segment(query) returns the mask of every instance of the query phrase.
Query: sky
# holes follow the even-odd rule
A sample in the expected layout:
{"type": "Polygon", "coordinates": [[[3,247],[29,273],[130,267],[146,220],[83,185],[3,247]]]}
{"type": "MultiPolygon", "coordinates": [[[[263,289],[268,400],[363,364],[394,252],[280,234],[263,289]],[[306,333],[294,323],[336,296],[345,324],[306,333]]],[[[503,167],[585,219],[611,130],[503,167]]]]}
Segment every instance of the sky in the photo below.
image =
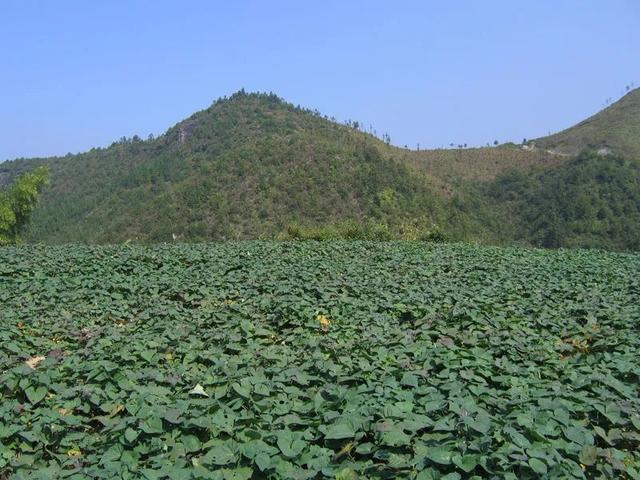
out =
{"type": "Polygon", "coordinates": [[[193,113],[209,106],[215,99],[240,89],[275,92],[286,100],[342,120],[351,119],[390,135],[393,144],[437,148],[453,144],[483,145],[494,140],[519,142],[565,128],[600,110],[608,97],[619,98],[630,84],[640,85],[640,0],[428,0],[190,1],[137,0],[100,2],[80,0],[0,0],[0,161],[21,157],[63,155],[108,145],[121,137],[156,135],[193,113]]]}

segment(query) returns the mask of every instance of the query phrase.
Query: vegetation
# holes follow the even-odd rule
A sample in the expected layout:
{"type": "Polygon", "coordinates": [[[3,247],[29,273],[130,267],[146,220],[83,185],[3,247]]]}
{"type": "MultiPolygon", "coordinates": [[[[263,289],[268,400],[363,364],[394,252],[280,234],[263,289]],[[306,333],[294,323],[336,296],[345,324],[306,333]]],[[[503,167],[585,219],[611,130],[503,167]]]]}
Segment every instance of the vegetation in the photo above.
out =
{"type": "Polygon", "coordinates": [[[490,194],[499,201],[508,203],[512,214],[519,223],[517,231],[523,240],[544,247],[603,247],[613,249],[640,249],[640,163],[609,155],[603,156],[588,151],[560,167],[537,174],[510,173],[499,178],[489,186],[490,194]]]}
{"type": "Polygon", "coordinates": [[[41,190],[48,181],[48,173],[46,167],[39,167],[33,171],[22,175],[11,185],[6,190],[0,191],[0,245],[13,244],[20,242],[21,238],[21,233],[26,226],[37,203],[39,194],[41,190]]]}
{"type": "Polygon", "coordinates": [[[637,478],[640,474],[640,416],[637,320],[640,316],[639,255],[581,251],[553,251],[402,242],[229,242],[210,245],[8,247],[0,250],[0,449],[0,475],[14,473],[16,478],[209,478],[213,479],[376,478],[637,478]]]}
{"type": "Polygon", "coordinates": [[[505,145],[495,148],[443,149],[398,152],[398,157],[412,168],[429,178],[440,197],[450,198],[454,195],[467,192],[470,186],[480,182],[484,183],[493,181],[499,176],[505,173],[515,171],[527,172],[533,170],[547,169],[559,166],[566,162],[568,158],[558,155],[554,155],[542,150],[524,150],[520,148],[514,149],[505,145]]]}
{"type": "Polygon", "coordinates": [[[382,140],[360,130],[358,121],[341,125],[313,111],[294,106],[271,94],[248,94],[242,90],[174,126],[157,139],[123,138],[108,148],[60,158],[21,160],[0,164],[0,184],[38,166],[47,165],[53,178],[24,236],[27,241],[54,243],[79,242],[86,243],[196,241],[281,238],[442,239],[501,244],[598,247],[625,250],[638,248],[637,221],[639,185],[635,180],[640,156],[634,148],[640,116],[637,90],[591,119],[561,134],[567,141],[555,136],[518,145],[505,143],[498,147],[410,151],[391,146],[385,133],[382,140]],[[598,149],[579,160],[569,156],[588,144],[598,149]],[[619,150],[624,158],[602,154],[619,150]]]}
{"type": "Polygon", "coordinates": [[[552,149],[565,154],[576,155],[586,148],[590,148],[597,151],[601,149],[630,158],[640,159],[640,89],[632,90],[621,99],[595,115],[566,130],[550,136],[534,140],[536,147],[547,149],[552,149]]]}
{"type": "Polygon", "coordinates": [[[51,167],[53,181],[34,217],[29,236],[30,240],[56,243],[68,241],[98,243],[131,240],[148,242],[169,241],[175,236],[192,241],[266,237],[276,236],[290,224],[320,225],[336,220],[367,221],[370,217],[383,221],[392,216],[403,219],[424,218],[438,225],[445,215],[440,197],[432,192],[428,179],[385,153],[382,142],[353,128],[330,122],[317,113],[295,107],[272,95],[239,92],[171,128],[165,135],[151,141],[123,140],[107,149],[96,149],[81,155],[52,159],[9,162],[1,166],[8,175],[18,173],[20,169],[43,163],[51,167]]]}
{"type": "Polygon", "coordinates": [[[352,240],[373,240],[378,241],[401,240],[443,242],[447,238],[436,225],[429,225],[424,221],[393,223],[391,224],[371,220],[363,222],[348,221],[317,226],[304,226],[297,224],[290,224],[278,238],[282,240],[318,240],[316,241],[345,239],[352,240]]]}

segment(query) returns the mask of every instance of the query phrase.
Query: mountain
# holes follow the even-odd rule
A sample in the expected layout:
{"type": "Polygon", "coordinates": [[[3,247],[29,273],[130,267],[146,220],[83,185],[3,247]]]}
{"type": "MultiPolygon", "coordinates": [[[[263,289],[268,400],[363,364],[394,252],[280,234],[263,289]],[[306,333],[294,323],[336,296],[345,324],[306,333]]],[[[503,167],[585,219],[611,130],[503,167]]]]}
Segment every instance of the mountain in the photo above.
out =
{"type": "Polygon", "coordinates": [[[610,152],[633,158],[640,158],[640,88],[631,91],[619,100],[598,113],[570,128],[549,136],[537,139],[532,142],[536,147],[570,155],[576,155],[586,148],[604,152],[610,152]]]}
{"type": "Polygon", "coordinates": [[[305,238],[370,235],[376,238],[441,238],[489,243],[551,246],[590,246],[620,249],[640,248],[634,240],[636,212],[640,211],[636,174],[639,155],[634,155],[633,142],[628,134],[640,117],[636,109],[637,91],[592,118],[606,143],[566,133],[584,130],[583,123],[565,132],[576,152],[553,141],[554,136],[536,140],[535,147],[508,144],[497,147],[429,150],[417,151],[395,147],[358,128],[357,124],[342,125],[314,111],[291,105],[275,95],[240,91],[175,125],[156,139],[124,138],[108,147],[63,157],[17,160],[0,164],[0,186],[23,172],[45,164],[51,172],[51,186],[45,190],[26,237],[28,241],[53,243],[72,242],[103,243],[131,240],[139,242],[198,241],[289,236],[305,238]],[[604,145],[623,155],[572,155],[584,147],[604,145]],[[543,222],[549,212],[555,212],[554,222],[543,222]]]}

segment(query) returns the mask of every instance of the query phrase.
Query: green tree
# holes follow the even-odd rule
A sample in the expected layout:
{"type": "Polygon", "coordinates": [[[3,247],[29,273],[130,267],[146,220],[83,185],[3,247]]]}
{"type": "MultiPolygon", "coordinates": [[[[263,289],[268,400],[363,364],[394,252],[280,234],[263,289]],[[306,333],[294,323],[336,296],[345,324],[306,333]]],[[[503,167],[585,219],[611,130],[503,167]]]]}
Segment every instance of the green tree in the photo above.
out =
{"type": "Polygon", "coordinates": [[[46,167],[40,167],[21,176],[10,186],[5,190],[0,192],[0,245],[14,244],[19,243],[21,239],[20,235],[24,228],[27,224],[32,213],[37,204],[39,194],[42,189],[48,182],[48,171],[46,167]]]}

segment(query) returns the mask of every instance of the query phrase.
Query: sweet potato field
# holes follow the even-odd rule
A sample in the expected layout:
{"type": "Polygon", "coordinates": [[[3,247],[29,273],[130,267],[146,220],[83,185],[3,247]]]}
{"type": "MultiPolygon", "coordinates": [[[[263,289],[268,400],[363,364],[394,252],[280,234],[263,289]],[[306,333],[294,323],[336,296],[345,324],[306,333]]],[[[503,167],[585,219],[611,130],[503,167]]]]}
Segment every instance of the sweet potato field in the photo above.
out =
{"type": "Polygon", "coordinates": [[[316,479],[397,478],[419,479],[640,478],[640,255],[584,251],[548,251],[418,243],[308,242],[250,242],[205,245],[111,246],[28,246],[0,249],[0,478],[316,479]]]}

